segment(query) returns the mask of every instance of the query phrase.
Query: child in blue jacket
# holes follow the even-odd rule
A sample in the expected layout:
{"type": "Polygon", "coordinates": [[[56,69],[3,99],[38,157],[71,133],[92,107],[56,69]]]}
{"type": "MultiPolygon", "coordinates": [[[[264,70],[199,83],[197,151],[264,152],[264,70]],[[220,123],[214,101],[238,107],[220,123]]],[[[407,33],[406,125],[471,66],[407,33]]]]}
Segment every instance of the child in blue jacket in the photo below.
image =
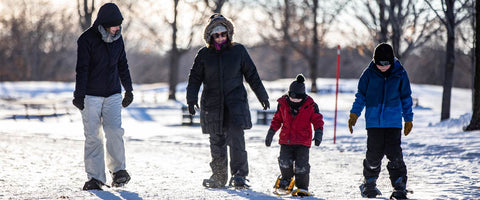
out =
{"type": "Polygon", "coordinates": [[[389,160],[387,167],[390,175],[391,184],[395,188],[390,198],[403,199],[407,199],[406,194],[407,170],[403,158],[401,144],[402,117],[405,122],[404,129],[405,137],[409,134],[412,128],[412,123],[413,119],[411,89],[409,80],[406,72],[399,60],[394,57],[393,49],[389,44],[381,43],[375,49],[373,59],[360,77],[358,88],[352,108],[350,112],[349,127],[351,133],[353,133],[352,125],[354,126],[364,107],[366,107],[365,115],[367,134],[368,133],[366,158],[363,162],[364,170],[363,168],[364,181],[361,187],[363,197],[374,198],[381,193],[376,187],[376,181],[379,175],[383,156],[386,155],[389,160]]]}

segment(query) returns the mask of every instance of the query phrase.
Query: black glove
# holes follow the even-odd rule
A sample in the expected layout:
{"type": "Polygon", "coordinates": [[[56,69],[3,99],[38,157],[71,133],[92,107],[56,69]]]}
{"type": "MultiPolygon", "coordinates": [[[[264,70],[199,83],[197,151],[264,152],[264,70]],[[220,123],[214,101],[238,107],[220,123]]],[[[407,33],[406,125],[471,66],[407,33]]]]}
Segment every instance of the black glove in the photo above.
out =
{"type": "Polygon", "coordinates": [[[314,139],[313,139],[315,142],[315,146],[319,146],[321,144],[323,136],[323,130],[321,129],[317,129],[316,131],[315,129],[314,139]]]}
{"type": "Polygon", "coordinates": [[[188,108],[189,112],[191,115],[195,115],[196,111],[195,110],[195,106],[198,110],[199,107],[197,103],[190,103],[192,104],[188,104],[188,108]]]}
{"type": "Polygon", "coordinates": [[[128,106],[132,103],[133,99],[133,95],[132,91],[126,91],[124,95],[123,101],[122,102],[122,106],[126,108],[128,106]]]}
{"type": "Polygon", "coordinates": [[[268,100],[261,100],[260,103],[262,104],[263,110],[266,110],[270,108],[270,105],[268,100]]]}
{"type": "Polygon", "coordinates": [[[82,110],[84,109],[84,97],[76,97],[78,98],[74,98],[72,101],[73,105],[79,109],[82,110]]]}
{"type": "Polygon", "coordinates": [[[271,145],[274,134],[275,136],[275,131],[273,129],[269,129],[267,135],[265,139],[265,145],[268,147],[271,145]]]}

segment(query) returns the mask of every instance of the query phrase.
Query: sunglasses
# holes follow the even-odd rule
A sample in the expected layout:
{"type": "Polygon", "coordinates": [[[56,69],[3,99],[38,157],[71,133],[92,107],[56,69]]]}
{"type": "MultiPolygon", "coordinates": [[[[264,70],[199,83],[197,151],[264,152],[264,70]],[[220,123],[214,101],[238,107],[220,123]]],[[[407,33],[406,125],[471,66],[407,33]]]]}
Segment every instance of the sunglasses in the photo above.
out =
{"type": "Polygon", "coordinates": [[[385,66],[390,65],[390,62],[388,61],[377,61],[377,63],[376,64],[381,66],[385,66]]]}
{"type": "Polygon", "coordinates": [[[227,32],[223,32],[221,33],[216,33],[212,34],[213,38],[216,39],[220,37],[221,36],[222,37],[226,37],[227,36],[227,32]]]}
{"type": "Polygon", "coordinates": [[[212,15],[211,14],[210,19],[212,19],[216,17],[223,17],[223,15],[216,13],[212,15]]]}

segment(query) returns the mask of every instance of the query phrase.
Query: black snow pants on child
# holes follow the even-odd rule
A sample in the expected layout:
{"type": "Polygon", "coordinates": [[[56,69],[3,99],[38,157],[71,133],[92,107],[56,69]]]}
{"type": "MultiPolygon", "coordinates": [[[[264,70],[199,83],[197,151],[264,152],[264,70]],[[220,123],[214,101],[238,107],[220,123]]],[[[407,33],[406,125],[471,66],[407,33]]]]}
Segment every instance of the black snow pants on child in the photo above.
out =
{"type": "Polygon", "coordinates": [[[407,171],[405,163],[404,163],[401,145],[401,129],[397,128],[368,128],[367,131],[368,134],[366,158],[363,163],[364,168],[363,173],[365,180],[371,180],[374,182],[378,177],[380,172],[382,159],[385,154],[389,161],[386,168],[388,169],[392,186],[397,190],[405,190],[407,179],[407,171]]]}
{"type": "Polygon", "coordinates": [[[280,155],[278,161],[282,177],[282,179],[289,179],[295,175],[295,184],[299,189],[303,189],[308,190],[309,182],[310,165],[309,164],[309,151],[310,147],[302,145],[289,145],[281,144],[280,155]]]}

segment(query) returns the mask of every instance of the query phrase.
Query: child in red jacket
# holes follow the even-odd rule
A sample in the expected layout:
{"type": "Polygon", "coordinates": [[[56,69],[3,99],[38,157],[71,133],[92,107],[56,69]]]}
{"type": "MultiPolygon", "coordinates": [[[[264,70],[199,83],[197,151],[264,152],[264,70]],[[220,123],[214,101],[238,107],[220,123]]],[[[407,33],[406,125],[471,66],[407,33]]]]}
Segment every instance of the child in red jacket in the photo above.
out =
{"type": "Polygon", "coordinates": [[[288,95],[284,95],[277,100],[278,104],[277,110],[272,120],[271,125],[265,140],[266,146],[270,146],[275,132],[281,128],[279,137],[280,153],[278,160],[281,173],[281,177],[277,185],[279,189],[287,189],[294,175],[295,177],[295,184],[298,188],[291,195],[303,196],[310,195],[308,191],[310,167],[309,162],[309,150],[312,140],[312,123],[315,131],[314,138],[316,147],[320,145],[323,135],[323,117],[320,113],[317,105],[312,98],[305,93],[305,77],[300,73],[289,87],[288,95]]]}

